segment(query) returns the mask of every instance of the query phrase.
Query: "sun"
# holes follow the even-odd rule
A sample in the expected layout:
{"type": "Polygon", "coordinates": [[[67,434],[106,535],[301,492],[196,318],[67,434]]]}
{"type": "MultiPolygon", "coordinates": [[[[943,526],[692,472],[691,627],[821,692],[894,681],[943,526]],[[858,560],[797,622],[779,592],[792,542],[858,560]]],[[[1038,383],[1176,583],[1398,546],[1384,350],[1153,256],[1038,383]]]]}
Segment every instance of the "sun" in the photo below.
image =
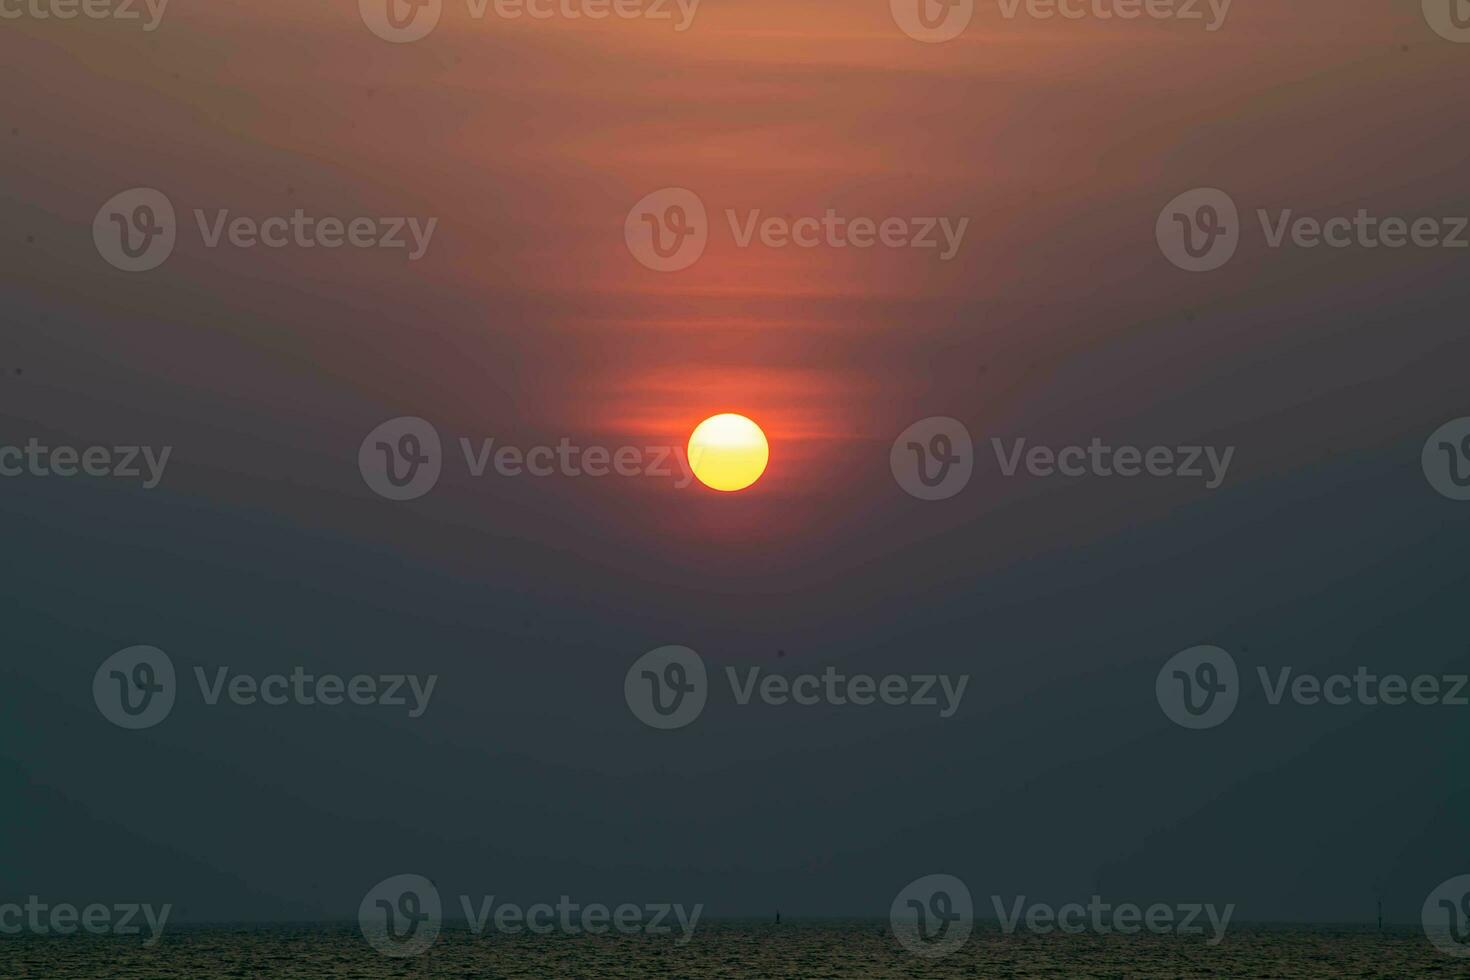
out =
{"type": "Polygon", "coordinates": [[[742,490],[755,483],[765,471],[769,457],[769,446],[764,433],[756,423],[743,415],[727,413],[708,417],[694,429],[688,441],[687,456],[694,475],[705,485],[713,489],[726,492],[742,490]]]}

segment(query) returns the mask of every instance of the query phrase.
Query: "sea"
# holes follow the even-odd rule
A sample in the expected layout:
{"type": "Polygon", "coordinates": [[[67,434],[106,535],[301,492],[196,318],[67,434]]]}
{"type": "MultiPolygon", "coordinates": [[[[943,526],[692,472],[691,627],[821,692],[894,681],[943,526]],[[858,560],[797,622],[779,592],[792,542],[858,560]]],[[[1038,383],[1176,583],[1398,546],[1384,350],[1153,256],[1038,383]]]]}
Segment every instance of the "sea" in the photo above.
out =
{"type": "Polygon", "coordinates": [[[1212,946],[1204,936],[1005,934],[995,925],[978,924],[966,944],[939,959],[915,955],[898,943],[885,920],[805,920],[783,922],[701,921],[692,938],[681,945],[675,936],[478,934],[447,924],[432,946],[417,956],[397,958],[377,953],[353,924],[169,926],[155,945],[146,945],[137,937],[0,935],[0,977],[46,980],[124,978],[363,978],[535,978],[955,978],[1052,978],[1110,980],[1142,978],[1470,978],[1470,959],[1455,959],[1435,949],[1419,930],[1405,927],[1233,925],[1222,941],[1212,946]]]}

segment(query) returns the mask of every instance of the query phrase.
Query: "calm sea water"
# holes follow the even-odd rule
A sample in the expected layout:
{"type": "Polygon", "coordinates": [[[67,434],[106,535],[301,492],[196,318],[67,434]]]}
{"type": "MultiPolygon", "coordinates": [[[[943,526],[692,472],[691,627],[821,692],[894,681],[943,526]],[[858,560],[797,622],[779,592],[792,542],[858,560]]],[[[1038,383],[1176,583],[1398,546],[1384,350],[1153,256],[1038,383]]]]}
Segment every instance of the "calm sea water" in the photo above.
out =
{"type": "Polygon", "coordinates": [[[398,960],[381,957],[350,926],[272,927],[180,927],[169,930],[155,948],[143,947],[137,938],[0,936],[0,977],[11,978],[330,978],[680,978],[1172,978],[1217,977],[1243,978],[1444,977],[1470,976],[1470,963],[1438,954],[1416,930],[1313,927],[1238,927],[1218,946],[1207,946],[1203,939],[1142,936],[1005,936],[993,927],[979,927],[967,946],[942,960],[923,960],[903,951],[882,921],[812,921],[783,924],[728,922],[701,923],[692,942],[682,946],[665,937],[583,936],[476,936],[463,929],[446,928],[432,948],[418,958],[398,960]]]}

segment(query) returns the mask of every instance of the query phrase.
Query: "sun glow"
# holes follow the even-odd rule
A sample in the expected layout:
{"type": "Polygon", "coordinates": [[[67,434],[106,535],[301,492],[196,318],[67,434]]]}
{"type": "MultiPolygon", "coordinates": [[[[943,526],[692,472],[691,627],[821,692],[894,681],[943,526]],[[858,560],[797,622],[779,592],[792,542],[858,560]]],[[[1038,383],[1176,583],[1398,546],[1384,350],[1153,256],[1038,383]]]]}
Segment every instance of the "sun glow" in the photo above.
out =
{"type": "Polygon", "coordinates": [[[699,424],[688,439],[687,456],[694,475],[705,485],[713,489],[726,492],[742,490],[756,482],[766,469],[769,457],[769,447],[766,437],[758,425],[745,416],[727,413],[710,417],[699,424]]]}

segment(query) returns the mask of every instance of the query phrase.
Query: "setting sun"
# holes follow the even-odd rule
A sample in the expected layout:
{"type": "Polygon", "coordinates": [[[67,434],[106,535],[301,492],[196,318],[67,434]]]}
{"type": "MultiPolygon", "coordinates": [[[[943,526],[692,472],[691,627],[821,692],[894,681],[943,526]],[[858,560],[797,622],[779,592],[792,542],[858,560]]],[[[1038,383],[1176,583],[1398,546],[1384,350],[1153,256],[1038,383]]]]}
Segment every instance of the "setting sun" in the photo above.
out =
{"type": "Polygon", "coordinates": [[[761,477],[768,463],[769,449],[766,437],[758,425],[745,416],[727,413],[710,417],[699,424],[690,436],[687,453],[692,471],[701,482],[712,489],[723,491],[738,491],[750,486],[761,477]]]}

